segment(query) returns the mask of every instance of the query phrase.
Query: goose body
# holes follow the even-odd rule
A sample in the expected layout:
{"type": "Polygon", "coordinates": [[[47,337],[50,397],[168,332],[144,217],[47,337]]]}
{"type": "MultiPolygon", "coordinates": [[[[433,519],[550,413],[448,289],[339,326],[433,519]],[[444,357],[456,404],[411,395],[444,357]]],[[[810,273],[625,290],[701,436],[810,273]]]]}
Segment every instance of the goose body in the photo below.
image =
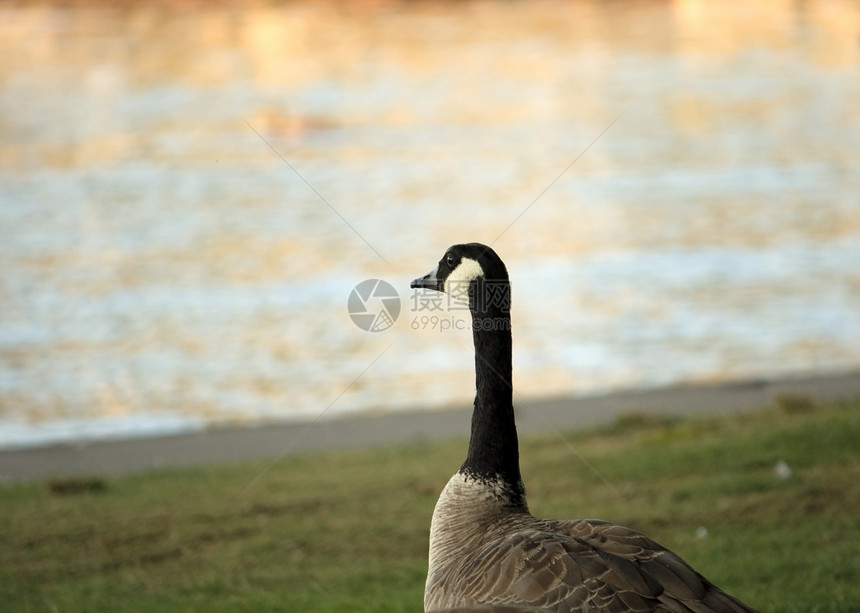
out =
{"type": "Polygon", "coordinates": [[[749,612],[755,610],[719,589],[672,552],[631,529],[598,520],[542,520],[530,515],[519,468],[518,443],[512,402],[510,304],[510,283],[505,265],[492,249],[477,242],[450,247],[432,272],[413,281],[411,287],[448,293],[469,303],[475,349],[476,394],[467,459],[445,486],[434,509],[430,533],[429,563],[424,602],[425,611],[599,611],[749,612]]]}

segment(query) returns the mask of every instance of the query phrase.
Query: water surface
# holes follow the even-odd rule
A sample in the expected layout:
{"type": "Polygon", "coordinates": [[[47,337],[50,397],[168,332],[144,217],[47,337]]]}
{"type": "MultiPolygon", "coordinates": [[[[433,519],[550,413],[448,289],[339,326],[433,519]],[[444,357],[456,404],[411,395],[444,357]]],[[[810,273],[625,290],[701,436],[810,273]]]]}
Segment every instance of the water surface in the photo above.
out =
{"type": "MultiPolygon", "coordinates": [[[[466,332],[422,326],[407,283],[430,268],[450,243],[492,242],[513,275],[516,401],[665,384],[857,369],[860,358],[860,10],[852,2],[730,3],[674,2],[396,3],[375,8],[310,2],[232,6],[22,2],[0,8],[0,355],[0,446],[177,431],[217,423],[242,423],[468,403],[473,393],[471,338],[466,332]],[[385,278],[400,290],[404,308],[394,328],[373,335],[353,326],[345,306],[352,287],[366,278],[385,278]]],[[[444,321],[466,317],[455,309],[444,321]]]]}

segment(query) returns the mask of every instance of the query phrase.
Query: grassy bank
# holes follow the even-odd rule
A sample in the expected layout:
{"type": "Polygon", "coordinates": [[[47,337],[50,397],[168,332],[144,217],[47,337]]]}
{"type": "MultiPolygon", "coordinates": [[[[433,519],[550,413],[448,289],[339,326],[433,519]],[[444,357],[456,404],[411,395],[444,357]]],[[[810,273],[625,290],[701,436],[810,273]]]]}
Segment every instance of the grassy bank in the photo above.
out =
{"type": "MultiPolygon", "coordinates": [[[[232,611],[421,611],[429,520],[437,495],[464,455],[465,440],[360,451],[322,453],[283,459],[246,489],[267,465],[267,461],[201,469],[165,470],[137,476],[72,480],[0,486],[0,611],[232,611]]],[[[524,438],[520,455],[533,513],[550,517],[600,517],[642,530],[680,554],[719,585],[765,611],[860,611],[860,400],[856,401],[816,406],[795,401],[755,413],[696,421],[630,417],[598,430],[524,438]],[[610,487],[579,460],[573,448],[600,471],[610,487]],[[780,459],[792,472],[779,477],[775,468],[780,459]]]]}

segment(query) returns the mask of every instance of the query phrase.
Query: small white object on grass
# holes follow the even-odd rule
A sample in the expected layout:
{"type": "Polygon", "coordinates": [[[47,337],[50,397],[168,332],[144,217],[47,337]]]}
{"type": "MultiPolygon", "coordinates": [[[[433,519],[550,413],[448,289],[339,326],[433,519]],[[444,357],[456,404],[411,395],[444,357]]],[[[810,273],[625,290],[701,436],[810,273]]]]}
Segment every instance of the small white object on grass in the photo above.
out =
{"type": "Polygon", "coordinates": [[[792,470],[784,460],[780,459],[777,462],[774,468],[774,472],[777,479],[784,480],[789,478],[792,474],[792,470]]]}

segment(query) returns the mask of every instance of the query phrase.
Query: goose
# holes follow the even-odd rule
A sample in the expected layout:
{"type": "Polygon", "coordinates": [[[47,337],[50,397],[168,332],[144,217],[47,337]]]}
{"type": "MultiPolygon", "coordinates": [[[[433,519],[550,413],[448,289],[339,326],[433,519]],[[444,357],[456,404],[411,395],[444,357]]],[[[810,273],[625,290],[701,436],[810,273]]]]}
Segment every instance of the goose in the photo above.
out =
{"type": "Polygon", "coordinates": [[[715,586],[674,553],[632,529],[595,519],[563,520],[538,519],[530,514],[519,466],[518,438],[512,401],[512,341],[510,320],[510,283],[505,264],[491,248],[478,242],[451,246],[431,272],[410,282],[411,288],[445,293],[470,305],[475,358],[476,390],[468,449],[464,463],[445,486],[434,509],[430,529],[429,560],[424,599],[424,611],[542,611],[637,612],[642,611],[747,612],[755,610],[715,586]]]}

